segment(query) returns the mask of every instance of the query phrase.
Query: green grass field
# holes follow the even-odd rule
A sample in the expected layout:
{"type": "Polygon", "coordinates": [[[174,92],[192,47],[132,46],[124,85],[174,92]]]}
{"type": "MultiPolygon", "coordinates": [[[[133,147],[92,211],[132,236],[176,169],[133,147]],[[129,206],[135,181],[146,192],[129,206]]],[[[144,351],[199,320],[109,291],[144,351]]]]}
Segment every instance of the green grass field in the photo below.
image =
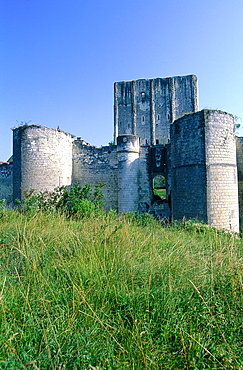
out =
{"type": "Polygon", "coordinates": [[[31,212],[24,214],[12,211],[5,211],[0,222],[0,369],[97,369],[135,369],[171,369],[175,370],[188,369],[243,369],[243,294],[242,287],[243,265],[243,245],[241,239],[205,226],[189,222],[165,228],[158,222],[147,217],[105,215],[80,219],[68,219],[56,213],[31,212]]]}
{"type": "Polygon", "coordinates": [[[154,189],[154,194],[163,198],[166,198],[166,189],[154,189]]]}

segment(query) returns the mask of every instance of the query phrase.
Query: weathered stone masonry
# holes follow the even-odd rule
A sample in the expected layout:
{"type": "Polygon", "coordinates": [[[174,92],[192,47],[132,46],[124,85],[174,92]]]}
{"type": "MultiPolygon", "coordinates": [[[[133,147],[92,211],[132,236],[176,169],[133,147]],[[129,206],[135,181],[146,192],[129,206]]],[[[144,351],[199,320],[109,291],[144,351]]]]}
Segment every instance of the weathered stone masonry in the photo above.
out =
{"type": "Polygon", "coordinates": [[[118,209],[118,169],[117,146],[106,146],[101,148],[97,148],[86,143],[80,138],[73,142],[73,162],[72,181],[72,185],[78,184],[83,185],[86,183],[95,184],[101,182],[105,185],[103,189],[106,202],[105,205],[107,210],[111,208],[118,209]]]}
{"type": "Polygon", "coordinates": [[[0,199],[5,198],[9,204],[17,198],[22,198],[24,190],[50,191],[59,186],[101,182],[105,184],[104,191],[107,210],[112,208],[120,212],[136,211],[153,213],[159,217],[171,218],[175,220],[196,218],[216,227],[235,231],[239,231],[239,206],[243,209],[243,138],[235,138],[233,116],[225,112],[209,110],[198,111],[197,77],[193,75],[166,78],[146,79],[118,82],[114,84],[114,144],[100,148],[92,146],[84,141],[60,130],[33,125],[22,126],[13,130],[13,162],[0,163],[0,199]],[[154,178],[161,174],[166,180],[166,198],[154,195],[153,186],[154,178]]]}
{"type": "Polygon", "coordinates": [[[236,153],[233,116],[224,112],[218,111],[203,110],[199,112],[185,116],[179,119],[172,125],[171,140],[172,191],[172,214],[175,219],[180,219],[183,217],[200,219],[209,224],[220,228],[237,230],[239,221],[238,206],[238,191],[236,157],[236,153]]]}
{"type": "Polygon", "coordinates": [[[139,136],[141,145],[167,144],[170,137],[170,124],[177,118],[188,112],[198,111],[197,78],[193,75],[189,76],[180,76],[167,78],[145,79],[141,79],[134,81],[128,81],[118,82],[114,84],[114,141],[116,142],[118,136],[125,134],[134,134],[139,136]]]}
{"type": "Polygon", "coordinates": [[[33,126],[22,126],[13,131],[13,199],[21,199],[24,190],[34,189],[37,191],[52,191],[56,186],[71,185],[72,169],[72,136],[59,130],[51,129],[44,127],[33,126]]]}

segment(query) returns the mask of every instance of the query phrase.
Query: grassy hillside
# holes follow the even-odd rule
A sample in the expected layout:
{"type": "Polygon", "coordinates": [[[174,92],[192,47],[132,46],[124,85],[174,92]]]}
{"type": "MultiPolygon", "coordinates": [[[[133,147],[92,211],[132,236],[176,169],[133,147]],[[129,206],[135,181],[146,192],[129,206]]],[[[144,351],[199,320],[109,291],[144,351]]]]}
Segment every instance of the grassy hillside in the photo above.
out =
{"type": "Polygon", "coordinates": [[[48,214],[39,212],[22,214],[17,212],[5,211],[0,222],[0,369],[136,369],[199,369],[243,369],[243,297],[242,293],[243,259],[242,240],[215,230],[188,222],[180,226],[165,228],[155,221],[142,217],[108,215],[78,220],[66,218],[56,213],[48,214]]]}

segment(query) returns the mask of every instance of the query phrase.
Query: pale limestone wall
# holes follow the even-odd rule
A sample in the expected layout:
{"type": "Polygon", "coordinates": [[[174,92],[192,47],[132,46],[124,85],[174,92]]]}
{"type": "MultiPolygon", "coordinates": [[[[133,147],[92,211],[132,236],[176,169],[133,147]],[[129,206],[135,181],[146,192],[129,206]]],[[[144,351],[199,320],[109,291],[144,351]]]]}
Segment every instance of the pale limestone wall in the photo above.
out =
{"type": "Polygon", "coordinates": [[[174,118],[173,107],[173,98],[174,84],[172,78],[157,78],[153,80],[152,86],[154,92],[152,102],[154,102],[154,109],[153,114],[154,118],[153,122],[154,130],[154,144],[156,144],[156,140],[158,140],[160,144],[166,144],[170,138],[170,125],[174,118]]]}
{"type": "Polygon", "coordinates": [[[171,128],[171,149],[172,171],[172,214],[174,219],[191,218],[196,218],[205,222],[217,228],[226,229],[238,232],[239,228],[238,195],[235,137],[234,130],[234,120],[232,115],[219,111],[204,110],[197,113],[185,116],[175,121],[171,128]]]}
{"type": "Polygon", "coordinates": [[[207,203],[208,223],[213,226],[224,229],[229,229],[238,232],[239,228],[238,188],[236,160],[236,142],[234,128],[234,119],[232,115],[221,111],[209,111],[204,111],[205,127],[206,166],[207,174],[207,203]]]}
{"type": "Polygon", "coordinates": [[[13,183],[13,191],[14,199],[18,198],[21,199],[24,191],[28,191],[32,190],[39,191],[52,191],[57,187],[71,184],[72,168],[72,136],[58,129],[52,129],[34,125],[32,126],[22,126],[13,130],[13,146],[14,150],[13,155],[14,168],[13,183]]]}
{"type": "Polygon", "coordinates": [[[172,108],[173,116],[172,123],[176,119],[182,116],[186,113],[197,112],[198,110],[198,83],[196,75],[189,75],[187,76],[180,76],[172,77],[173,85],[172,108]]]}
{"type": "Polygon", "coordinates": [[[151,144],[155,142],[154,125],[154,103],[153,94],[154,96],[153,80],[140,79],[140,80],[135,81],[135,97],[134,95],[135,102],[134,107],[136,114],[135,128],[134,133],[140,137],[141,143],[143,145],[151,144]]]}
{"type": "Polygon", "coordinates": [[[13,180],[13,163],[4,162],[0,164],[0,201],[4,199],[8,205],[12,203],[13,188],[12,184],[13,180]]]}
{"type": "Polygon", "coordinates": [[[143,145],[167,144],[170,137],[170,124],[177,118],[188,112],[194,112],[198,110],[197,79],[193,74],[188,76],[150,79],[142,79],[131,81],[124,81],[115,83],[114,88],[114,112],[115,120],[114,139],[117,140],[117,136],[125,134],[134,134],[140,137],[141,143],[143,145]]]}
{"type": "Polygon", "coordinates": [[[128,81],[125,83],[120,83],[116,82],[114,85],[114,141],[116,144],[118,135],[127,134],[135,134],[136,129],[135,128],[136,121],[135,98],[135,81],[128,81]]]}
{"type": "Polygon", "coordinates": [[[132,135],[124,135],[118,137],[117,144],[118,166],[118,212],[131,212],[138,211],[139,195],[139,137],[132,135]]]}
{"type": "Polygon", "coordinates": [[[86,183],[93,185],[100,183],[100,182],[104,184],[102,190],[104,194],[105,205],[106,211],[112,208],[116,210],[118,209],[118,171],[117,150],[117,146],[107,146],[100,148],[89,145],[82,140],[75,140],[73,146],[73,161],[72,184],[73,185],[77,184],[82,186],[86,183]]]}

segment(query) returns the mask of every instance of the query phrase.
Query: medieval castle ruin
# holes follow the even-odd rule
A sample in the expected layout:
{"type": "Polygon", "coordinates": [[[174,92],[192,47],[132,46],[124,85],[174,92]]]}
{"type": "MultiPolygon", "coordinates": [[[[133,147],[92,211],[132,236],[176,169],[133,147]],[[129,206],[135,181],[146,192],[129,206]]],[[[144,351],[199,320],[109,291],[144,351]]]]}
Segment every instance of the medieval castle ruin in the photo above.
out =
{"type": "Polygon", "coordinates": [[[177,220],[195,218],[215,227],[239,232],[239,212],[243,207],[243,138],[235,137],[234,118],[231,114],[217,110],[206,110],[198,111],[198,89],[196,76],[190,75],[166,78],[142,79],[131,81],[115,82],[114,87],[114,144],[98,148],[87,143],[80,138],[60,130],[34,125],[25,125],[13,129],[13,159],[0,165],[0,199],[5,199],[10,204],[23,197],[23,190],[50,191],[59,186],[103,182],[107,210],[112,208],[120,212],[149,212],[159,217],[171,218],[177,220]],[[154,188],[155,180],[163,178],[164,196],[157,196],[154,188]]]}

